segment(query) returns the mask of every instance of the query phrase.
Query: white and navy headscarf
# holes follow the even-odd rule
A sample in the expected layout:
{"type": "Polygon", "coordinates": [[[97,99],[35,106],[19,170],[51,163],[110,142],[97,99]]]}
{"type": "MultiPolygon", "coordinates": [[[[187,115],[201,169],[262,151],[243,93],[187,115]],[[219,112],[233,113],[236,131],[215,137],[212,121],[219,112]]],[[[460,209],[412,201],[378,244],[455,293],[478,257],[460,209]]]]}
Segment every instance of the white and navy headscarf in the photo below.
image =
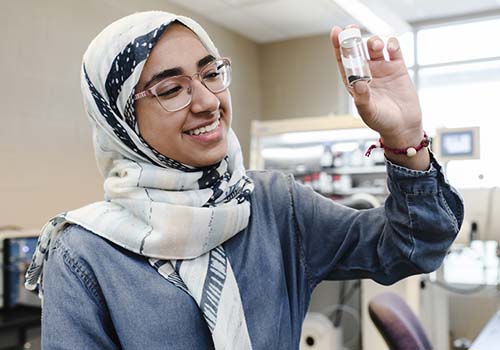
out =
{"type": "Polygon", "coordinates": [[[43,228],[32,263],[26,274],[26,287],[33,290],[39,285],[43,293],[43,263],[48,258],[51,245],[68,224],[76,224],[126,249],[149,258],[150,264],[165,278],[192,296],[200,308],[211,332],[216,349],[252,349],[237,283],[222,244],[247,226],[250,214],[249,198],[253,190],[253,183],[245,174],[240,145],[232,129],[228,130],[228,154],[217,165],[201,168],[193,167],[165,157],[147,144],[138,131],[133,98],[141,72],[152,48],[170,23],[181,23],[195,33],[213,57],[221,57],[204,29],[190,18],[157,11],[134,14],[116,21],[102,31],[90,44],[83,58],[81,81],[85,105],[92,125],[94,146],[99,170],[104,176],[105,201],[94,203],[59,215],[50,220],[43,228]]]}

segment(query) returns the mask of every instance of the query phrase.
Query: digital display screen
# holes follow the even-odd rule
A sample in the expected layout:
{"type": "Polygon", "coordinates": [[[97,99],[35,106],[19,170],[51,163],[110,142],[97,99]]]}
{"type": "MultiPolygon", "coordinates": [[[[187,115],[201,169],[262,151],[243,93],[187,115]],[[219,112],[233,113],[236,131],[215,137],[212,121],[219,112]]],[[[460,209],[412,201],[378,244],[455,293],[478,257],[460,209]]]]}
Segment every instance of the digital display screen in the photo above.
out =
{"type": "Polygon", "coordinates": [[[441,135],[441,156],[472,156],[474,153],[474,138],[473,131],[468,130],[466,131],[443,132],[441,135]]]}

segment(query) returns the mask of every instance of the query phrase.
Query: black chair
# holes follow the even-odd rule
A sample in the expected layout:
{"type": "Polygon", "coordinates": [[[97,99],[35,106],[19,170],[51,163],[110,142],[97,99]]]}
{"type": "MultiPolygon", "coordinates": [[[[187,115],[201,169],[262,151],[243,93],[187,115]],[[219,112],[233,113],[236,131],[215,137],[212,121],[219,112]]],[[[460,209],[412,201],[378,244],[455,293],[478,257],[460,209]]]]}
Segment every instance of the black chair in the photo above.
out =
{"type": "Polygon", "coordinates": [[[388,345],[391,350],[433,350],[432,346],[420,322],[404,300],[396,294],[387,292],[377,295],[371,299],[368,306],[370,317],[388,345]]]}

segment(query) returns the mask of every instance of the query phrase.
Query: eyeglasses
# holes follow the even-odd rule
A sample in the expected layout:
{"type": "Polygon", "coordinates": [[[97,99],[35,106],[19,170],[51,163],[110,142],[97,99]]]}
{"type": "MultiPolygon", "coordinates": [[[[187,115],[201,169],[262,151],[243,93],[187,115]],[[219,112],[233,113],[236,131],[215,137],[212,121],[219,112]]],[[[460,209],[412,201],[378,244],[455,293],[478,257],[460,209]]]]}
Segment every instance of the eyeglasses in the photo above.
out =
{"type": "Polygon", "coordinates": [[[191,76],[185,75],[165,78],[150,88],[134,95],[134,101],[149,96],[154,96],[157,100],[162,108],[169,112],[174,112],[182,109],[188,106],[192,100],[192,80],[197,76],[201,83],[210,91],[215,94],[224,91],[230,85],[231,79],[231,61],[227,58],[220,58],[209,63],[202,67],[199,72],[191,76]]]}

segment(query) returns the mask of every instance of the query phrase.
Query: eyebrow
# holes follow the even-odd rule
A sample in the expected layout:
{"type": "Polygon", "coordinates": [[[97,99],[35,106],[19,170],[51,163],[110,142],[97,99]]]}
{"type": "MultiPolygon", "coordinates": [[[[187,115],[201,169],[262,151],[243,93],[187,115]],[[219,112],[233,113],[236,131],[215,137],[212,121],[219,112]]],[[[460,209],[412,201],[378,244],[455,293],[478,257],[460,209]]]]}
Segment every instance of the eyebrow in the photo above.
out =
{"type": "MultiPolygon", "coordinates": [[[[167,69],[153,75],[153,77],[145,84],[144,88],[145,90],[149,88],[155,82],[166,78],[175,76],[182,75],[184,71],[181,67],[174,67],[176,68],[167,69]]],[[[202,68],[203,67],[207,64],[215,60],[216,58],[212,55],[207,55],[198,61],[197,64],[198,69],[202,68]]]]}

